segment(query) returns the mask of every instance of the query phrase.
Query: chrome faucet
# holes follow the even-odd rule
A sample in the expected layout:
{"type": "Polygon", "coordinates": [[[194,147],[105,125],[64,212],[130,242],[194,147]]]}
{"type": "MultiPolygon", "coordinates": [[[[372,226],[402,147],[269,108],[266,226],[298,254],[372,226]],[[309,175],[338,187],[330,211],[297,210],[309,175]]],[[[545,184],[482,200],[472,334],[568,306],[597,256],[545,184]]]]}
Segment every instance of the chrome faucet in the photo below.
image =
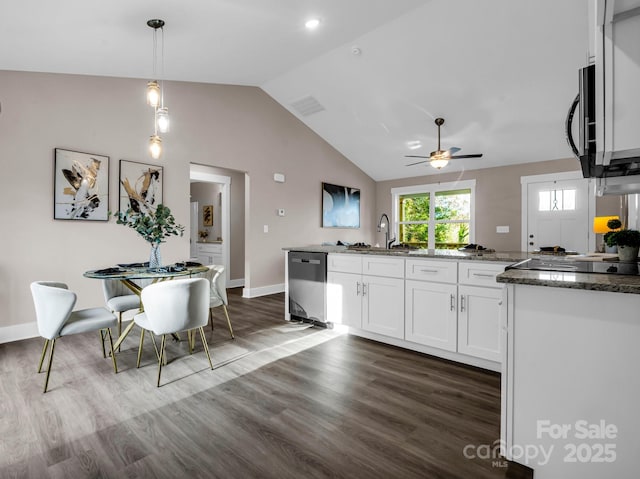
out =
{"type": "Polygon", "coordinates": [[[390,249],[391,244],[397,239],[393,238],[390,242],[389,239],[389,235],[390,221],[387,215],[383,212],[377,226],[377,232],[381,232],[383,227],[385,230],[385,248],[390,249]],[[386,218],[386,224],[384,221],[386,218]]]}

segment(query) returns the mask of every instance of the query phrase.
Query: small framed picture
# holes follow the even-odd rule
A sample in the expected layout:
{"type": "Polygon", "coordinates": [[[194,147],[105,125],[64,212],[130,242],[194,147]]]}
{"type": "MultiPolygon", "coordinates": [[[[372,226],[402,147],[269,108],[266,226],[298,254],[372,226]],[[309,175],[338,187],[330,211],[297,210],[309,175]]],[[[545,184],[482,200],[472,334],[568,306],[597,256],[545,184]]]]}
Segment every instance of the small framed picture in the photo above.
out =
{"type": "Polygon", "coordinates": [[[109,208],[109,156],[74,151],[58,148],[54,148],[54,219],[68,220],[107,221],[109,208]]]}
{"type": "Polygon", "coordinates": [[[157,205],[162,203],[163,199],[163,167],[156,165],[148,164],[125,160],[120,160],[119,183],[119,211],[124,213],[130,208],[136,213],[145,213],[156,210],[157,205]]]}
{"type": "Polygon", "coordinates": [[[213,205],[206,205],[204,206],[203,207],[203,226],[213,226],[213,205]]]}

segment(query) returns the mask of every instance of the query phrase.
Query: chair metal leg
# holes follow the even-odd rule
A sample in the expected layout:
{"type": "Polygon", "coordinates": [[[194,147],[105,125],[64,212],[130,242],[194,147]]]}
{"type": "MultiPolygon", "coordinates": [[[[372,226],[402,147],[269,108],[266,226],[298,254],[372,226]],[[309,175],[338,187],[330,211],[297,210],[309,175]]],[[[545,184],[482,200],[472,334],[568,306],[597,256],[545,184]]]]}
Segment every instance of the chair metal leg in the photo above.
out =
{"type": "Polygon", "coordinates": [[[211,358],[210,354],[203,327],[199,328],[201,338],[205,352],[206,352],[210,367],[213,371],[213,367],[211,358]]]}
{"type": "Polygon", "coordinates": [[[106,358],[106,352],[104,344],[105,337],[104,332],[104,330],[100,330],[99,333],[100,333],[102,349],[103,353],[103,358],[106,358]]]}
{"type": "Polygon", "coordinates": [[[114,371],[117,375],[118,370],[117,369],[117,363],[113,346],[113,342],[111,333],[110,328],[106,328],[111,350],[111,354],[114,368],[114,371]]]}
{"type": "Polygon", "coordinates": [[[137,363],[136,367],[139,368],[140,366],[141,356],[143,345],[145,330],[141,328],[141,329],[138,354],[137,359],[137,363]]]}
{"type": "Polygon", "coordinates": [[[164,357],[165,353],[166,335],[162,334],[162,338],[160,350],[160,355],[158,363],[157,387],[160,387],[160,380],[161,376],[162,364],[164,357]]]}
{"type": "Polygon", "coordinates": [[[235,339],[229,316],[228,313],[227,307],[228,306],[224,305],[223,306],[227,321],[230,334],[232,339],[235,339]]]}
{"type": "Polygon", "coordinates": [[[55,345],[55,338],[51,340],[51,346],[48,365],[43,393],[46,393],[47,391],[48,384],[51,370],[54,353],[55,345]]]}
{"type": "MultiPolygon", "coordinates": [[[[119,339],[122,333],[122,311],[120,311],[118,317],[118,337],[119,339]]],[[[118,346],[117,351],[120,352],[120,346],[118,346]]]]}
{"type": "Polygon", "coordinates": [[[212,308],[209,308],[209,319],[212,331],[214,330],[213,317],[212,308]]]}
{"type": "Polygon", "coordinates": [[[49,340],[47,339],[45,339],[43,348],[37,372],[40,373],[45,356],[49,345],[49,340]]]}

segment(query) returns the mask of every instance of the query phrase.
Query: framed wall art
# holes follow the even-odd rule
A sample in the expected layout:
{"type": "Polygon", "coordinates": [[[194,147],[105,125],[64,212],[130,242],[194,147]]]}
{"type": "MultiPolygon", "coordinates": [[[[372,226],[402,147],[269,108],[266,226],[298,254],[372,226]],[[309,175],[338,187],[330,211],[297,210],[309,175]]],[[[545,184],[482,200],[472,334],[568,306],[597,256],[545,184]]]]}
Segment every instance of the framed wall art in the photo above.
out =
{"type": "Polygon", "coordinates": [[[322,182],[322,227],[329,228],[360,228],[360,189],[332,184],[322,182]]]}
{"type": "Polygon", "coordinates": [[[54,148],[54,219],[69,220],[108,221],[109,201],[109,156],[100,155],[73,151],[59,148],[54,148]]]}
{"type": "Polygon", "coordinates": [[[213,226],[213,205],[207,205],[203,206],[203,226],[209,227],[213,226]]]}
{"type": "Polygon", "coordinates": [[[158,204],[161,204],[163,200],[163,167],[154,165],[125,160],[120,160],[119,170],[119,212],[125,212],[130,208],[137,213],[146,213],[150,211],[154,211],[158,204]]]}

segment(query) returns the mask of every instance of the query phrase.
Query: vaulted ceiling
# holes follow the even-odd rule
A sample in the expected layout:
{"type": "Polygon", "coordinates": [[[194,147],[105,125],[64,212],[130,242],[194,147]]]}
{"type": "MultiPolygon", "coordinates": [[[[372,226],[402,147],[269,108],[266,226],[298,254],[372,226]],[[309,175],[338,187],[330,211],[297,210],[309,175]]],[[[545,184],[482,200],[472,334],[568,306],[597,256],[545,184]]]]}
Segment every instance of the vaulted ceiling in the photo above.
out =
{"type": "Polygon", "coordinates": [[[460,154],[483,153],[483,158],[454,160],[443,171],[454,171],[570,157],[571,153],[564,137],[564,123],[568,108],[577,91],[577,70],[588,62],[587,0],[219,0],[192,0],[185,2],[166,0],[111,0],[106,2],[31,0],[7,0],[0,16],[0,69],[128,77],[149,79],[152,75],[152,30],[146,26],[147,19],[160,18],[166,21],[164,32],[164,79],[173,80],[259,86],[375,180],[390,179],[439,173],[428,165],[404,166],[412,162],[403,155],[427,155],[437,147],[435,117],[446,118],[442,131],[442,148],[461,147],[460,154]],[[312,101],[318,111],[307,115],[294,106],[301,100],[312,101]],[[321,19],[320,27],[313,31],[305,30],[303,22],[312,17],[321,19]]]}

